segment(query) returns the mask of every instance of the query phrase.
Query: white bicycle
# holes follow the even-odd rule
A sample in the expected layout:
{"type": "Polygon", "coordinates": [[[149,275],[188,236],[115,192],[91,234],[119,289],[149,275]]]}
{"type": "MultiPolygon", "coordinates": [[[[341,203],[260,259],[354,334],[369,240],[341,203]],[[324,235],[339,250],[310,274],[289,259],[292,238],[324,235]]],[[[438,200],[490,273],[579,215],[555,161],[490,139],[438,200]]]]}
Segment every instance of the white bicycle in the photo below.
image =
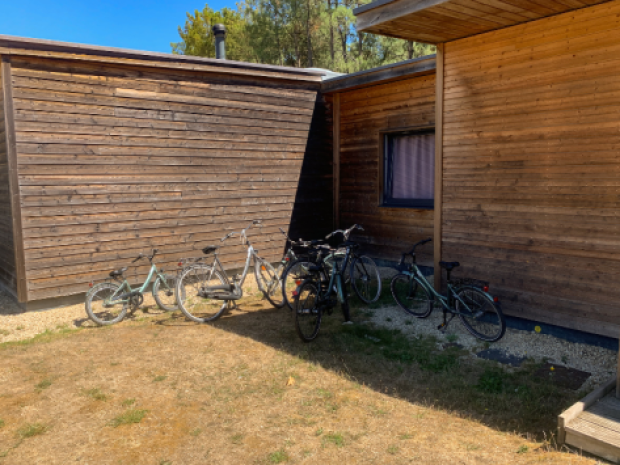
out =
{"type": "Polygon", "coordinates": [[[182,260],[181,264],[185,265],[179,275],[177,282],[177,303],[180,309],[190,320],[203,323],[217,319],[224,313],[226,309],[235,305],[235,301],[243,298],[243,291],[242,287],[252,262],[254,268],[254,272],[258,286],[269,302],[277,308],[281,308],[284,304],[281,286],[281,277],[269,262],[258,256],[258,253],[250,243],[245,232],[253,225],[260,225],[262,221],[256,220],[239,232],[230,232],[221,239],[221,243],[238,233],[242,243],[247,246],[247,257],[242,274],[229,278],[219,259],[217,251],[220,246],[214,245],[209,245],[202,250],[205,255],[213,255],[212,264],[204,263],[205,257],[182,260]]]}

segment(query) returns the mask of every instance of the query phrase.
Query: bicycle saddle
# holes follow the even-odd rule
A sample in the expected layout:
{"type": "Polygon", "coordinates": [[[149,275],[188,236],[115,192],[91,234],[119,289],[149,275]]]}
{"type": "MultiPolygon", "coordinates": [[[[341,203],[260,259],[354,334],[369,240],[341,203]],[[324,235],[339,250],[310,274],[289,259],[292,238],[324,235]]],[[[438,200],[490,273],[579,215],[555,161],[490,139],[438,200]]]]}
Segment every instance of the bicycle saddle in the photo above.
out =
{"type": "Polygon", "coordinates": [[[210,245],[203,248],[202,251],[205,254],[210,254],[214,252],[218,249],[219,249],[219,246],[214,245],[210,245]]]}
{"type": "Polygon", "coordinates": [[[459,262],[448,262],[440,261],[439,264],[440,266],[448,271],[450,271],[455,268],[461,265],[460,264],[459,262]]]}
{"type": "Polygon", "coordinates": [[[125,271],[127,271],[128,267],[124,267],[118,270],[112,271],[109,274],[109,276],[113,277],[122,276],[125,271]]]}

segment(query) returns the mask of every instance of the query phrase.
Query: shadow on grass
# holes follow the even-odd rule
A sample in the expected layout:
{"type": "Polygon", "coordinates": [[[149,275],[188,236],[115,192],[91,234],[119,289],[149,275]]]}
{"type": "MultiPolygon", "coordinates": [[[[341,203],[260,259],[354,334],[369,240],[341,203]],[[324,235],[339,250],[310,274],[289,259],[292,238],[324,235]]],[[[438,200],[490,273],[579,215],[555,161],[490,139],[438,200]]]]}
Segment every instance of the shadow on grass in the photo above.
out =
{"type": "MultiPolygon", "coordinates": [[[[215,327],[252,339],[338,373],[380,392],[414,403],[432,406],[453,412],[465,418],[472,418],[501,431],[522,433],[533,439],[554,443],[558,414],[577,400],[583,394],[558,387],[549,380],[533,376],[540,364],[528,360],[518,369],[504,368],[493,362],[466,357],[467,352],[456,345],[443,349],[432,336],[414,338],[406,336],[398,330],[379,327],[365,321],[369,311],[369,306],[352,305],[353,325],[343,325],[342,312],[337,307],[331,316],[325,315],[317,340],[304,344],[295,333],[293,316],[288,309],[255,310],[251,301],[247,305],[240,301],[239,309],[210,324],[215,327]]],[[[187,324],[180,313],[160,324],[187,324]]],[[[380,308],[381,302],[370,307],[380,308]]]]}

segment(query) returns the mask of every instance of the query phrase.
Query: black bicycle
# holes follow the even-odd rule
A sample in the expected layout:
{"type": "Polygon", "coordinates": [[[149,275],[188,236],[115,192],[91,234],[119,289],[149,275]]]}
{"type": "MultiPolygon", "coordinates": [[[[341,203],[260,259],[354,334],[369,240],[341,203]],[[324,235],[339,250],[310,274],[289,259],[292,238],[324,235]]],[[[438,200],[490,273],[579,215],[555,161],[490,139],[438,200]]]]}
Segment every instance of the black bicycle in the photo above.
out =
{"type": "MultiPolygon", "coordinates": [[[[336,261],[328,267],[325,262],[325,258],[333,253],[333,249],[327,245],[319,245],[315,247],[318,251],[316,262],[308,265],[308,274],[296,289],[294,293],[295,299],[294,303],[295,325],[297,333],[304,342],[309,342],[315,339],[319,332],[323,313],[331,314],[335,306],[340,302],[345,322],[350,322],[350,316],[347,291],[343,272],[347,269],[352,252],[358,245],[347,240],[353,230],[364,230],[361,226],[355,225],[347,230],[341,231],[344,242],[337,247],[345,249],[345,254],[342,262],[336,261]]],[[[335,232],[326,237],[331,240],[335,232]]]]}
{"type": "Polygon", "coordinates": [[[363,231],[361,226],[355,225],[348,230],[336,230],[326,236],[326,240],[301,241],[291,241],[291,249],[298,254],[298,258],[290,261],[282,275],[282,281],[283,299],[292,311],[294,297],[292,293],[308,273],[308,266],[316,262],[317,248],[326,244],[327,239],[332,247],[328,253],[322,257],[325,267],[325,275],[323,279],[327,280],[336,264],[342,271],[343,281],[346,285],[350,284],[356,295],[364,302],[368,304],[375,302],[379,299],[382,288],[381,276],[373,259],[365,255],[357,255],[357,247],[350,248],[347,264],[343,266],[346,250],[338,245],[344,241],[344,234],[347,234],[346,241],[351,243],[348,236],[356,229],[363,231]]]}

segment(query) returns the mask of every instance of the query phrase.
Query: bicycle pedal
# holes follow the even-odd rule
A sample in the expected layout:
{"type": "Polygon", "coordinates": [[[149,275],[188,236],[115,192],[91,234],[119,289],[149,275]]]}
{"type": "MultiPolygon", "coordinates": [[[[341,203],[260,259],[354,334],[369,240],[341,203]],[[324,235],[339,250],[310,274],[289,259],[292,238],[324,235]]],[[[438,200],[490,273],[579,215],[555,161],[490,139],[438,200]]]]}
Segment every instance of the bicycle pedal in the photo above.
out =
{"type": "Polygon", "coordinates": [[[436,328],[439,330],[443,332],[447,329],[447,324],[443,323],[441,324],[436,328]]]}

